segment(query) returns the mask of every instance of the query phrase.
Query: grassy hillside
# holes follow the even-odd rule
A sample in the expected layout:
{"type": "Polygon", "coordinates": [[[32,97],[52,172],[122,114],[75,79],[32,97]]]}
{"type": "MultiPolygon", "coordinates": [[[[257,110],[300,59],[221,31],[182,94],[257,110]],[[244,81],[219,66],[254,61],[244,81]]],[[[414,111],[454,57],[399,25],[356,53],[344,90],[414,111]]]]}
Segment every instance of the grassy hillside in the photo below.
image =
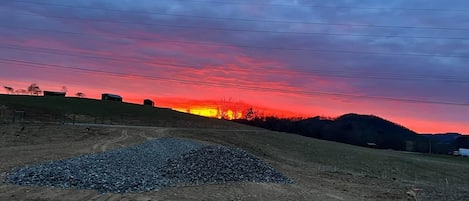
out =
{"type": "MultiPolygon", "coordinates": [[[[376,189],[387,188],[385,184],[392,183],[390,185],[405,186],[409,189],[423,189],[418,200],[466,200],[469,187],[469,159],[462,157],[404,152],[389,150],[380,150],[327,141],[284,133],[268,131],[261,131],[254,133],[239,132],[235,133],[223,133],[215,131],[175,130],[172,135],[183,137],[193,138],[242,148],[262,157],[266,158],[278,166],[280,166],[290,174],[299,174],[293,178],[301,183],[306,183],[317,176],[322,177],[331,174],[337,180],[338,187],[343,182],[362,183],[375,183],[376,189]]],[[[314,182],[321,182],[316,180],[314,182]]]]}
{"type": "Polygon", "coordinates": [[[118,124],[155,126],[180,126],[203,127],[211,127],[215,128],[222,127],[234,127],[245,128],[246,126],[216,119],[203,117],[175,111],[167,108],[162,108],[146,106],[128,103],[109,101],[103,101],[91,99],[68,97],[59,97],[29,96],[15,95],[0,95],[0,110],[2,110],[0,120],[7,121],[11,121],[14,117],[14,111],[25,111],[24,117],[20,114],[16,114],[16,119],[27,121],[67,122],[86,123],[95,123],[118,124]]]}
{"type": "Polygon", "coordinates": [[[430,154],[426,154],[388,150],[380,150],[338,143],[285,133],[268,131],[261,131],[254,133],[222,133],[215,131],[178,131],[173,134],[185,137],[198,138],[223,144],[238,146],[265,157],[270,158],[275,161],[282,161],[283,164],[295,166],[300,166],[307,169],[313,168],[317,171],[336,171],[350,173],[357,175],[393,180],[431,184],[444,184],[448,178],[448,183],[453,184],[469,185],[469,158],[430,154]]]}

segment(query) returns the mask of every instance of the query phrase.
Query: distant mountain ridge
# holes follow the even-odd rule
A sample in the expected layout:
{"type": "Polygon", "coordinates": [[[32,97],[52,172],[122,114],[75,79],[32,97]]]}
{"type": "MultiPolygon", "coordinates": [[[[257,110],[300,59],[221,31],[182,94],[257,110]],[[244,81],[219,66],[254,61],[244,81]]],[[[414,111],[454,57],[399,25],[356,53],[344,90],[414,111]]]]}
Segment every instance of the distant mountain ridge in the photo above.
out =
{"type": "Polygon", "coordinates": [[[300,134],[313,137],[318,137],[322,139],[329,140],[362,146],[370,146],[381,149],[390,149],[412,151],[424,151],[426,148],[424,138],[413,131],[405,127],[379,117],[372,115],[364,115],[352,113],[340,116],[334,120],[325,121],[320,119],[318,123],[318,118],[310,119],[306,120],[306,125],[316,120],[315,124],[323,125],[320,127],[316,127],[315,131],[300,134]]]}
{"type": "Polygon", "coordinates": [[[333,119],[326,119],[319,116],[298,120],[274,118],[276,117],[257,118],[250,120],[235,120],[239,122],[272,130],[299,134],[305,136],[344,143],[381,149],[389,149],[419,152],[446,153],[451,152],[459,147],[458,139],[463,135],[456,133],[440,134],[436,135],[430,134],[421,135],[403,126],[374,115],[366,115],[351,113],[333,119]]]}

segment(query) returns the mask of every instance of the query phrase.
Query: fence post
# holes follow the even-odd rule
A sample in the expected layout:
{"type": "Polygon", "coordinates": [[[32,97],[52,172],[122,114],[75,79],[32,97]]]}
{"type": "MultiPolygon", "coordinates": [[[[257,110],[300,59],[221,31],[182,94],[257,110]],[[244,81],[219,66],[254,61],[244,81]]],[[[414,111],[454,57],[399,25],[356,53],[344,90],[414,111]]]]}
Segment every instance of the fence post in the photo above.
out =
{"type": "Polygon", "coordinates": [[[23,122],[25,117],[25,111],[19,111],[15,110],[14,112],[13,110],[12,117],[13,115],[12,120],[12,122],[15,123],[18,115],[18,120],[19,122],[23,122]]]}
{"type": "Polygon", "coordinates": [[[62,114],[62,122],[60,123],[65,124],[65,118],[66,120],[65,114],[62,114]]]}

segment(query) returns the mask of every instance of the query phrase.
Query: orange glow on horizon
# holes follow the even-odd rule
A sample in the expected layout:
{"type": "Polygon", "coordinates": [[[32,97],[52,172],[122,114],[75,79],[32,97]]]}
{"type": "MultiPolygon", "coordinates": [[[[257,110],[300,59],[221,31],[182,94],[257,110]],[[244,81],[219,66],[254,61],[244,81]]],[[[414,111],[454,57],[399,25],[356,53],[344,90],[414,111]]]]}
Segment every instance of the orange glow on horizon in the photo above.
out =
{"type": "Polygon", "coordinates": [[[224,119],[232,120],[235,119],[239,119],[244,118],[245,115],[244,115],[242,111],[238,111],[236,112],[230,109],[229,109],[225,111],[221,111],[216,108],[211,108],[207,107],[197,106],[198,107],[182,108],[171,108],[174,110],[187,113],[206,117],[224,119]]]}
{"type": "Polygon", "coordinates": [[[214,100],[192,100],[180,98],[175,98],[173,99],[161,99],[158,101],[160,105],[163,105],[172,108],[177,111],[213,118],[226,119],[232,120],[233,119],[238,119],[245,118],[248,111],[251,107],[254,114],[252,115],[263,116],[275,116],[280,118],[299,117],[307,117],[310,115],[296,113],[289,111],[280,110],[271,108],[248,104],[243,102],[227,101],[222,100],[218,101],[214,100]]]}
{"type": "MultiPolygon", "coordinates": [[[[226,119],[244,118],[247,110],[252,107],[259,116],[274,116],[282,118],[302,117],[305,118],[317,116],[336,117],[346,113],[354,112],[361,114],[373,114],[401,125],[410,129],[418,133],[438,133],[455,132],[465,134],[469,134],[469,128],[466,122],[440,118],[432,118],[424,116],[405,116],[404,106],[402,111],[397,111],[403,103],[393,103],[392,111],[385,107],[373,108],[369,107],[361,110],[355,108],[361,104],[367,105],[367,101],[362,101],[352,104],[347,102],[341,103],[322,101],[322,105],[315,102],[300,102],[296,104],[289,104],[285,101],[278,101],[278,99],[268,99],[252,92],[246,91],[249,103],[237,100],[218,98],[214,94],[223,94],[219,91],[208,90],[206,99],[191,99],[195,96],[188,95],[177,97],[170,97],[154,90],[143,89],[138,91],[115,87],[104,87],[98,88],[86,86],[82,86],[78,84],[67,84],[68,91],[66,96],[73,97],[76,92],[84,92],[87,98],[96,99],[100,99],[102,93],[111,93],[121,95],[125,102],[139,104],[143,104],[143,99],[152,99],[155,103],[155,107],[170,108],[182,112],[213,118],[221,118],[222,116],[226,119]],[[293,112],[291,111],[301,111],[301,113],[293,112]],[[340,108],[335,106],[341,106],[346,105],[340,108]]],[[[33,82],[9,80],[4,79],[0,86],[5,85],[10,86],[16,89],[23,89],[33,82]]],[[[60,91],[62,84],[51,81],[43,81],[39,83],[42,90],[60,91]]],[[[423,105],[423,106],[412,108],[418,111],[423,111],[431,109],[432,105],[423,105]]],[[[121,82],[111,78],[111,82],[121,82]]],[[[219,95],[225,97],[230,95],[219,95]]],[[[271,95],[270,91],[267,95],[271,95]]]]}
{"type": "Polygon", "coordinates": [[[217,117],[218,112],[217,109],[211,108],[171,108],[174,110],[181,112],[189,113],[192,114],[207,117],[217,117]]]}

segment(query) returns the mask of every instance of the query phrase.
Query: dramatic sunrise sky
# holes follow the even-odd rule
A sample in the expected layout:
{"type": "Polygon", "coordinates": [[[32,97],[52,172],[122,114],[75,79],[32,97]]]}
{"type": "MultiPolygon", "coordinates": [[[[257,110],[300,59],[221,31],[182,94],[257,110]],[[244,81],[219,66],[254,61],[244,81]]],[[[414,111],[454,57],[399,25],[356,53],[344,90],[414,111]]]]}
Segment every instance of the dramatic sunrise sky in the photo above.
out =
{"type": "Polygon", "coordinates": [[[157,106],[173,108],[198,114],[215,115],[217,106],[224,105],[234,111],[241,111],[252,105],[255,110],[282,116],[325,116],[334,117],[350,112],[380,116],[419,132],[454,132],[469,133],[469,0],[380,0],[232,0],[81,0],[77,1],[53,0],[2,0],[0,6],[0,85],[24,90],[30,83],[37,83],[44,90],[61,90],[61,86],[67,86],[69,96],[81,91],[91,98],[99,98],[101,92],[115,93],[124,96],[124,101],[140,103],[145,98],[152,98],[157,106]]]}

